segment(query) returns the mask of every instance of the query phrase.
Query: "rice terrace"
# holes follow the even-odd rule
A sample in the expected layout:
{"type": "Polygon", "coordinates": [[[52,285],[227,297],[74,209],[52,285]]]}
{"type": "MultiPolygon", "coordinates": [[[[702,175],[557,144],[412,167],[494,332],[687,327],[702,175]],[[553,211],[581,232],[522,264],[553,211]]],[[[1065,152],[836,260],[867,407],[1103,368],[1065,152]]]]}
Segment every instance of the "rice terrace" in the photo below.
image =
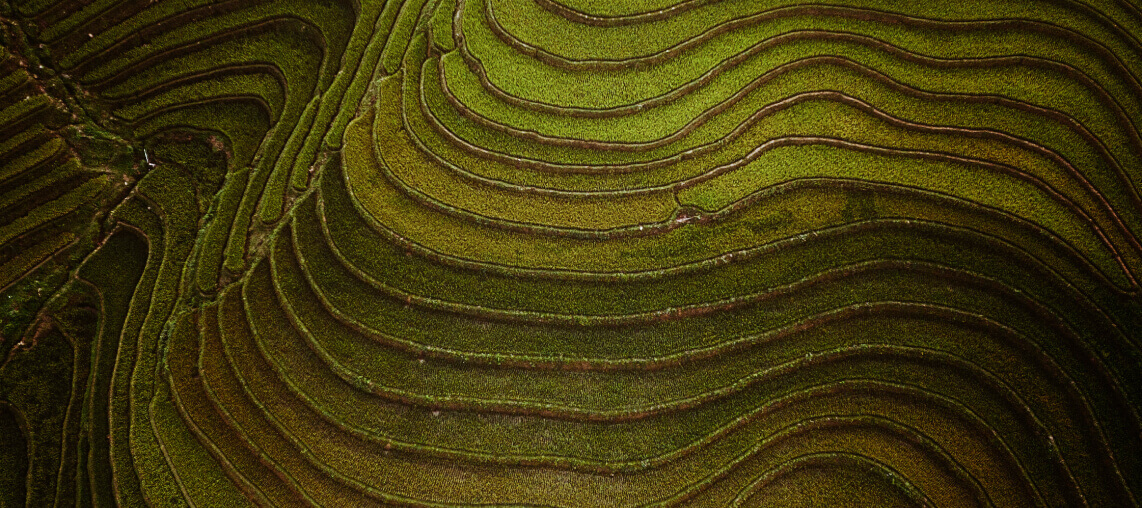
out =
{"type": "Polygon", "coordinates": [[[0,507],[91,507],[394,506],[1142,507],[1142,6],[1138,0],[221,0],[0,0],[0,507]]]}

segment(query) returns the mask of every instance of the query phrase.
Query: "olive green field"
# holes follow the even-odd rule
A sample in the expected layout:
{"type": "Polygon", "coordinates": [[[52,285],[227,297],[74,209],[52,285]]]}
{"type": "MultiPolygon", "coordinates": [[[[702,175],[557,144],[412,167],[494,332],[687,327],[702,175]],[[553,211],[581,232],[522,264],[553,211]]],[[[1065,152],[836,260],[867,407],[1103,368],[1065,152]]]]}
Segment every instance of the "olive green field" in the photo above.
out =
{"type": "Polygon", "coordinates": [[[0,0],[0,507],[446,507],[1142,507],[1142,5],[1135,0],[373,0],[0,0]]]}

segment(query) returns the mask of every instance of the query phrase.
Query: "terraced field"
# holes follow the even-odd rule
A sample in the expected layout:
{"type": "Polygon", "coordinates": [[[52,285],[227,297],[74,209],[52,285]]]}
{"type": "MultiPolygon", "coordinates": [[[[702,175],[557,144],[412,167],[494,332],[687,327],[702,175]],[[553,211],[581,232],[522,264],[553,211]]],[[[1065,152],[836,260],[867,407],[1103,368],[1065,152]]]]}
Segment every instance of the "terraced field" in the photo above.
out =
{"type": "Polygon", "coordinates": [[[935,506],[1139,506],[1142,499],[1142,197],[1142,7],[1129,0],[798,1],[794,0],[0,0],[0,507],[125,506],[935,506]]]}

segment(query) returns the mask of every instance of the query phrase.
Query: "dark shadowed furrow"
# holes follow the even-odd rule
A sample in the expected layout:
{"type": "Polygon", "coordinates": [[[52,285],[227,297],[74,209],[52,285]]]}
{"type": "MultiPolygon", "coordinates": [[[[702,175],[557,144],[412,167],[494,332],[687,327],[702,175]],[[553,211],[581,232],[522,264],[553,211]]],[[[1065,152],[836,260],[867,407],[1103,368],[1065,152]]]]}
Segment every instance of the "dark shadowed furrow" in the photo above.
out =
{"type": "Polygon", "coordinates": [[[0,2],[0,346],[0,506],[469,506],[1138,506],[1142,488],[1142,241],[1142,67],[1142,9],[1130,2],[1053,0],[904,3],[886,0],[848,0],[831,4],[737,0],[414,0],[269,2],[256,0],[26,0],[0,2]]]}

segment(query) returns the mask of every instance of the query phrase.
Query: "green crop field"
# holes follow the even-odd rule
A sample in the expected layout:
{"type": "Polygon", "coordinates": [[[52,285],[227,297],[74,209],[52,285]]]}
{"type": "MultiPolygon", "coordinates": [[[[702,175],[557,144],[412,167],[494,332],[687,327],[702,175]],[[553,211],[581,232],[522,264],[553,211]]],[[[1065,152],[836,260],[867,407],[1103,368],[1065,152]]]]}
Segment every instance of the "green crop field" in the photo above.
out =
{"type": "Polygon", "coordinates": [[[99,0],[0,0],[0,508],[94,506],[371,506],[1142,507],[1142,13],[1136,0],[99,0]]]}

